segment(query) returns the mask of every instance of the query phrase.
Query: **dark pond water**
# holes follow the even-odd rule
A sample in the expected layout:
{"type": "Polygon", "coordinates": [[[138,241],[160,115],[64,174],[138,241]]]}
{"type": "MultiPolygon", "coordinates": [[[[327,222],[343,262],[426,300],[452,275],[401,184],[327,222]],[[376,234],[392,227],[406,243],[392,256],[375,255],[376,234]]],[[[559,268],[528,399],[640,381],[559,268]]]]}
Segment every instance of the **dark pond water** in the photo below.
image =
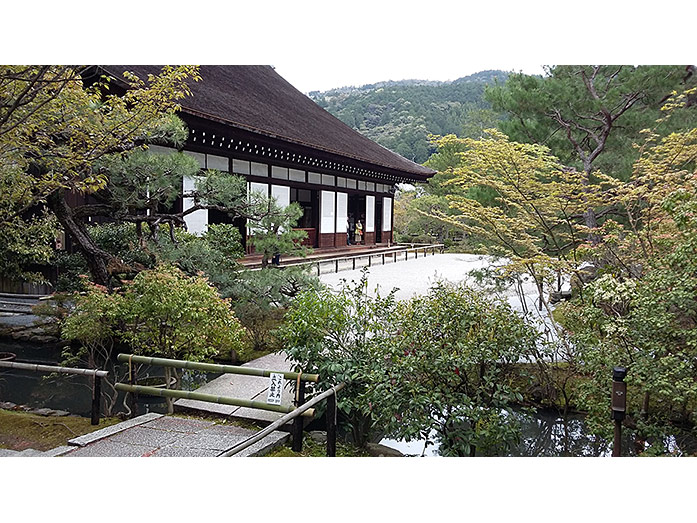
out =
{"type": "MultiPolygon", "coordinates": [[[[92,386],[90,377],[77,375],[47,374],[30,371],[0,368],[0,401],[7,401],[35,408],[48,408],[67,411],[73,414],[89,416],[91,411],[91,402],[92,386]]],[[[11,352],[17,355],[16,362],[50,365],[60,365],[60,349],[19,342],[0,342],[0,352],[11,352]]],[[[182,389],[192,390],[220,374],[185,371],[182,378],[182,389]]],[[[163,398],[155,398],[139,404],[139,413],[154,412],[165,413],[166,409],[163,398]]],[[[162,367],[152,367],[142,366],[139,371],[138,377],[163,376],[162,367]]],[[[119,381],[126,381],[127,365],[116,363],[109,371],[112,376],[116,375],[119,381]]],[[[114,413],[127,411],[123,404],[124,394],[120,393],[117,397],[114,413]]]]}
{"type": "MultiPolygon", "coordinates": [[[[521,427],[521,438],[519,444],[506,455],[512,457],[608,457],[612,455],[612,441],[606,441],[591,434],[581,414],[570,414],[565,417],[553,410],[539,410],[531,414],[516,412],[512,413],[521,427]]],[[[425,446],[425,440],[408,442],[386,438],[381,441],[382,444],[395,448],[408,455],[421,456],[440,456],[437,443],[425,446]]],[[[694,455],[697,451],[697,440],[690,434],[678,437],[671,435],[664,438],[662,443],[668,453],[676,455],[694,455]]],[[[622,435],[622,456],[634,456],[637,452],[632,431],[624,429],[622,435]]],[[[436,439],[432,433],[432,440],[436,439]]]]}
{"type": "MultiPolygon", "coordinates": [[[[512,457],[518,457],[601,456],[610,456],[612,452],[611,442],[607,442],[589,433],[582,415],[576,414],[561,416],[555,411],[549,410],[540,410],[531,415],[519,412],[513,413],[521,428],[521,437],[519,445],[506,454],[512,457]]],[[[407,442],[389,439],[384,439],[380,442],[410,455],[440,456],[438,444],[431,444],[425,447],[425,440],[407,442]]],[[[625,434],[623,445],[623,455],[630,454],[632,446],[629,434],[625,434]]]]}

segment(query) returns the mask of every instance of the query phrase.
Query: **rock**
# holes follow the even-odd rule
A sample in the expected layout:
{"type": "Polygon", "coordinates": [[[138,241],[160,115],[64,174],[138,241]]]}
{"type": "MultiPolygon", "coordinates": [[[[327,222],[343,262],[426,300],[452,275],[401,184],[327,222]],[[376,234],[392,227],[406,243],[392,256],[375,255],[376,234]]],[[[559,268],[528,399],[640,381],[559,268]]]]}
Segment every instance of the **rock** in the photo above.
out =
{"type": "Polygon", "coordinates": [[[34,343],[55,343],[59,340],[56,337],[47,335],[34,335],[29,338],[29,342],[30,341],[34,343]]]}
{"type": "Polygon", "coordinates": [[[370,455],[376,457],[403,457],[404,455],[399,451],[390,447],[384,445],[373,443],[367,443],[367,450],[370,455]]]}
{"type": "Polygon", "coordinates": [[[50,410],[52,411],[48,414],[51,416],[56,417],[61,417],[68,416],[70,413],[66,411],[60,410],[50,410]]]}
{"type": "Polygon", "coordinates": [[[33,414],[44,416],[50,416],[52,412],[55,412],[51,409],[45,408],[40,408],[32,411],[32,415],[33,414]]]}
{"type": "Polygon", "coordinates": [[[572,289],[580,288],[592,281],[597,277],[597,268],[593,264],[587,263],[582,264],[577,272],[571,276],[570,284],[572,289]]]}
{"type": "Polygon", "coordinates": [[[10,402],[0,402],[0,409],[13,410],[18,406],[14,403],[10,402]]]}
{"type": "Polygon", "coordinates": [[[322,431],[310,431],[308,434],[311,439],[315,442],[320,443],[326,443],[327,440],[327,436],[326,432],[322,431]]]}

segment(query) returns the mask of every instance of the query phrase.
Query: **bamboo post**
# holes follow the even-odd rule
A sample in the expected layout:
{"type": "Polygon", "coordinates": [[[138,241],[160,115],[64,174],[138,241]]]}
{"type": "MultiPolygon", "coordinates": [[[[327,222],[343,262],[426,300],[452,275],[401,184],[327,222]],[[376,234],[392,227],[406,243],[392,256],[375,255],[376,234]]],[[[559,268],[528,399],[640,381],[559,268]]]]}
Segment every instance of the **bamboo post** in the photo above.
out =
{"type": "Polygon", "coordinates": [[[337,405],[336,396],[336,392],[335,392],[327,397],[326,422],[327,432],[326,453],[327,457],[336,457],[336,438],[337,434],[336,411],[337,405]]]}
{"type": "Polygon", "coordinates": [[[211,372],[229,373],[252,376],[269,377],[273,373],[278,373],[283,374],[284,378],[290,380],[296,380],[300,374],[301,381],[308,381],[317,382],[319,378],[318,374],[302,373],[287,371],[267,369],[262,369],[242,366],[226,365],[162,358],[125,354],[119,353],[116,360],[122,363],[129,362],[155,366],[170,367],[211,372]]]}
{"type": "MultiPolygon", "coordinates": [[[[302,442],[304,426],[304,421],[302,415],[295,418],[292,430],[293,430],[293,435],[292,450],[295,452],[302,452],[302,442]]],[[[305,382],[301,381],[298,384],[297,399],[295,403],[297,409],[299,407],[305,402],[305,382]]]]}
{"type": "MultiPolygon", "coordinates": [[[[287,413],[291,412],[295,409],[289,406],[268,404],[264,402],[249,400],[241,398],[234,398],[202,393],[172,389],[166,389],[137,385],[133,386],[120,383],[116,383],[114,388],[118,391],[133,392],[159,397],[182,399],[187,399],[220,404],[251,408],[280,413],[287,413]]],[[[314,417],[314,410],[308,409],[303,415],[309,417],[314,417]]],[[[300,384],[304,385],[305,381],[300,384]]]]}
{"type": "Polygon", "coordinates": [[[96,375],[93,378],[93,391],[91,414],[91,425],[98,425],[100,417],[101,390],[101,382],[102,378],[96,375]]]}

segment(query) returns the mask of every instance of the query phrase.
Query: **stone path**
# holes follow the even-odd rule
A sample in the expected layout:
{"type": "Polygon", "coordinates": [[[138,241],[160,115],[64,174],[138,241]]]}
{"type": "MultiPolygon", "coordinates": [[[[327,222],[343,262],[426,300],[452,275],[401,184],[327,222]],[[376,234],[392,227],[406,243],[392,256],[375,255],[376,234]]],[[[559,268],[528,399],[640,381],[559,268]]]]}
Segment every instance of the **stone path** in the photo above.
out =
{"type": "MultiPolygon", "coordinates": [[[[265,402],[267,394],[269,378],[231,374],[225,374],[196,389],[196,392],[219,396],[248,399],[265,402]]],[[[279,419],[285,414],[255,409],[211,403],[187,399],[180,399],[175,401],[175,411],[183,411],[207,414],[218,414],[263,425],[267,425],[279,419]]],[[[241,366],[271,370],[288,371],[293,369],[283,352],[264,356],[241,366]]],[[[283,391],[281,405],[292,406],[294,397],[290,381],[286,381],[283,391]]]]}
{"type": "MultiPolygon", "coordinates": [[[[71,447],[63,447],[59,455],[67,457],[215,457],[254,435],[257,431],[221,422],[150,413],[125,422],[70,440],[71,447]]],[[[261,455],[289,439],[289,433],[273,432],[263,439],[239,453],[235,457],[261,455]]]]}
{"type": "MultiPolygon", "coordinates": [[[[183,399],[175,401],[175,411],[220,416],[216,421],[150,413],[70,440],[68,445],[44,452],[28,449],[22,452],[0,449],[0,457],[58,456],[79,457],[215,457],[252,436],[259,431],[235,425],[232,420],[236,419],[266,426],[284,415],[275,412],[183,399]]],[[[268,378],[230,374],[225,374],[201,387],[196,391],[215,395],[266,401],[268,378]]],[[[288,432],[274,431],[263,439],[239,453],[234,457],[259,456],[284,443],[290,436],[288,432]]],[[[283,353],[266,355],[243,366],[276,370],[292,370],[283,353]]],[[[289,381],[285,383],[282,399],[282,405],[292,405],[294,398],[289,381]]]]}

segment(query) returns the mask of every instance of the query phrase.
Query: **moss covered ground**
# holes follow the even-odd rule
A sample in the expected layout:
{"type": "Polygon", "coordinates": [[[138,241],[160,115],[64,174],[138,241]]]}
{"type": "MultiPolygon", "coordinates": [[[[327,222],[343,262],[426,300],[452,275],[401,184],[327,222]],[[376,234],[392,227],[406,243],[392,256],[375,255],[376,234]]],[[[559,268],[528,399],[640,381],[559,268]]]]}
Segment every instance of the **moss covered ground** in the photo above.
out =
{"type": "Polygon", "coordinates": [[[67,444],[69,439],[101,429],[119,422],[119,418],[101,418],[99,425],[94,426],[90,424],[90,418],[72,416],[54,417],[49,417],[18,411],[4,410],[0,409],[0,448],[19,451],[31,448],[36,450],[45,451],[67,444]]]}

